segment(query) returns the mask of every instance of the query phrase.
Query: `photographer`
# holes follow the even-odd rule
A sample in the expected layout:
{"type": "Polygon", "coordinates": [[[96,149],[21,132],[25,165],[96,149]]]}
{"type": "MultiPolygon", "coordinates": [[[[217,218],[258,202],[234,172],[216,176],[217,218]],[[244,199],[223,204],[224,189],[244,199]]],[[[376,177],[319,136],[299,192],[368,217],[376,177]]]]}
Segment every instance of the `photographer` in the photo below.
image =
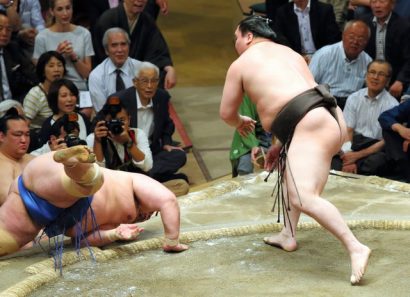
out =
{"type": "Polygon", "coordinates": [[[87,145],[93,149],[99,164],[107,168],[131,172],[146,173],[153,167],[152,155],[147,137],[141,129],[129,127],[130,118],[128,113],[121,103],[118,97],[111,97],[96,116],[94,132],[87,137],[87,145]]]}
{"type": "Polygon", "coordinates": [[[51,127],[50,132],[50,137],[48,142],[38,149],[30,153],[31,155],[38,156],[49,152],[58,150],[78,145],[87,145],[86,141],[79,138],[80,132],[80,127],[78,123],[78,114],[73,112],[65,115],[57,120],[51,127]]]}

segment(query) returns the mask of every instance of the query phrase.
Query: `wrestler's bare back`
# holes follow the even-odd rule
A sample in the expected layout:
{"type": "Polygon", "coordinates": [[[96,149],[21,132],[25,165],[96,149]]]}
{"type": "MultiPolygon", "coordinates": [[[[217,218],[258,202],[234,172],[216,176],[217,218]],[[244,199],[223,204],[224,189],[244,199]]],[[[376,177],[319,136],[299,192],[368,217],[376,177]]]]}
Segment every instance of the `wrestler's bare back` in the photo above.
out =
{"type": "Polygon", "coordinates": [[[263,128],[270,132],[272,121],[285,104],[297,95],[317,85],[304,59],[298,54],[289,48],[270,41],[262,41],[251,46],[239,56],[239,57],[231,66],[228,72],[227,81],[230,81],[228,76],[230,75],[235,79],[231,81],[239,88],[247,94],[256,105],[263,128]]]}

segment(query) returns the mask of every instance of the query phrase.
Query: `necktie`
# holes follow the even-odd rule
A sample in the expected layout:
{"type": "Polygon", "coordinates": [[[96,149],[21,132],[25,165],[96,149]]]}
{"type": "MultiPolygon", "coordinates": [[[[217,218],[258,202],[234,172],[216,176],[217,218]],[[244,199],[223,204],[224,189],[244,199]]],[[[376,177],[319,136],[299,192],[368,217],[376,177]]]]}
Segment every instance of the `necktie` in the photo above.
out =
{"type": "Polygon", "coordinates": [[[116,90],[117,92],[122,90],[125,89],[125,86],[123,81],[121,77],[121,69],[117,69],[115,70],[116,74],[116,90]]]}

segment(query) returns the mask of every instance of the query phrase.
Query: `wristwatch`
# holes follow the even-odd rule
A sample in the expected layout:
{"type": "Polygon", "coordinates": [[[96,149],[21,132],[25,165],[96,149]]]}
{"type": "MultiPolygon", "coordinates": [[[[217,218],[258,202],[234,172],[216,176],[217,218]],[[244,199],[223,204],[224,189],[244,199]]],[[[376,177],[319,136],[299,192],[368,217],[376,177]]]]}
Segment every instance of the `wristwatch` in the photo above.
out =
{"type": "Polygon", "coordinates": [[[14,4],[14,0],[9,0],[9,2],[3,6],[6,8],[9,8],[10,7],[14,4]]]}
{"type": "Polygon", "coordinates": [[[134,145],[133,141],[129,141],[124,144],[126,148],[127,149],[131,149],[133,146],[134,145]]]}

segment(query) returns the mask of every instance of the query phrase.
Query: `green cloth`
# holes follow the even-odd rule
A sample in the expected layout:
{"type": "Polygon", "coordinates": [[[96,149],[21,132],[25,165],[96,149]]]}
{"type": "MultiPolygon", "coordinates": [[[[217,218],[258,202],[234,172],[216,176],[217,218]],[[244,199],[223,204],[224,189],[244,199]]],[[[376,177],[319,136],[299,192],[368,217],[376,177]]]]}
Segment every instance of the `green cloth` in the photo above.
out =
{"type": "Polygon", "coordinates": [[[253,147],[261,146],[257,136],[265,133],[260,123],[259,117],[257,113],[255,104],[253,103],[247,95],[245,95],[241,104],[239,108],[239,114],[247,116],[257,121],[254,131],[245,137],[240,136],[236,129],[234,133],[233,140],[231,145],[230,156],[230,160],[236,160],[243,155],[249,153],[253,147]]]}

